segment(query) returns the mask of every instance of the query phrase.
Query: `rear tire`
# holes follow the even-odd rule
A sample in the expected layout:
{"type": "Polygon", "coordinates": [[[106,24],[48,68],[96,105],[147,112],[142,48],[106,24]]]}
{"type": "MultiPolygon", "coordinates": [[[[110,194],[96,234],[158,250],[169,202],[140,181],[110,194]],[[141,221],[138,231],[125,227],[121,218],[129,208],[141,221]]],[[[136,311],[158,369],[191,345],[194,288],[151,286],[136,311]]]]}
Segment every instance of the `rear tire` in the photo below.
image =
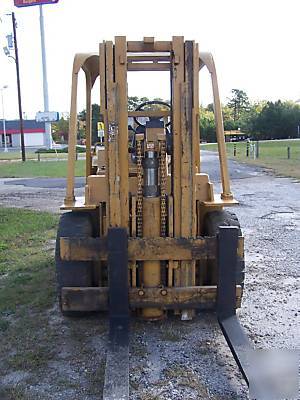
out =
{"type": "MultiPolygon", "coordinates": [[[[218,234],[220,226],[237,226],[239,229],[239,236],[243,235],[242,234],[239,221],[235,213],[225,210],[219,211],[214,211],[207,213],[204,219],[204,236],[215,236],[218,234]]],[[[245,266],[244,257],[238,257],[236,276],[236,284],[241,285],[243,289],[244,284],[245,270],[244,272],[245,266]]],[[[213,285],[217,284],[218,275],[217,262],[215,261],[209,261],[208,270],[208,284],[213,285]]]]}
{"type": "Polygon", "coordinates": [[[92,222],[89,214],[82,212],[69,212],[61,215],[57,234],[55,255],[57,283],[59,303],[63,315],[70,316],[82,316],[84,313],[66,311],[68,312],[62,311],[61,294],[62,287],[88,287],[92,286],[93,280],[93,263],[88,261],[66,261],[61,259],[60,254],[60,237],[91,237],[93,232],[92,222]]]}

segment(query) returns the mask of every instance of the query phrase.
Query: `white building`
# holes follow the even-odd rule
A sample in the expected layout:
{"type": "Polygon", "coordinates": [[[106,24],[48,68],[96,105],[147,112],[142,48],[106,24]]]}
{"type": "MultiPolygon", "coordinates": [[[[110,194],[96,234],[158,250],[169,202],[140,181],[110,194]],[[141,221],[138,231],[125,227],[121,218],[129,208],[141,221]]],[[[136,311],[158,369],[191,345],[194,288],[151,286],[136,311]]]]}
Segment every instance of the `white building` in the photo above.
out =
{"type": "MultiPolygon", "coordinates": [[[[25,147],[34,147],[39,148],[44,146],[45,127],[45,123],[41,122],[37,122],[34,120],[23,120],[24,128],[24,135],[25,147]]],[[[13,120],[5,122],[6,128],[6,142],[8,148],[21,148],[21,142],[20,127],[19,120],[13,120]]],[[[0,148],[5,148],[5,140],[3,128],[3,122],[1,119],[0,124],[0,148]]]]}

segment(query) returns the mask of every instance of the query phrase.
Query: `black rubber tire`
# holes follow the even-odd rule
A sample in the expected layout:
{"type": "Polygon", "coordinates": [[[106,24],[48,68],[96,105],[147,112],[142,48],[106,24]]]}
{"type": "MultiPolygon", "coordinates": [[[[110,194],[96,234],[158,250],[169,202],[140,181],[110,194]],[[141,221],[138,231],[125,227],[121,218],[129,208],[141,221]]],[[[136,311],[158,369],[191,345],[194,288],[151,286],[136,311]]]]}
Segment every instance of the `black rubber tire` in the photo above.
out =
{"type": "MultiPolygon", "coordinates": [[[[60,308],[61,308],[61,291],[62,287],[87,287],[92,286],[93,280],[93,263],[88,261],[65,261],[60,258],[60,237],[91,237],[93,232],[92,223],[89,213],[79,212],[69,212],[61,215],[57,234],[55,254],[56,267],[57,285],[60,308]]],[[[82,315],[82,313],[74,312],[61,312],[67,316],[75,316],[82,315]]]]}
{"type": "MultiPolygon", "coordinates": [[[[204,220],[204,236],[215,236],[218,234],[220,226],[237,226],[239,229],[239,234],[241,237],[242,233],[239,221],[236,215],[232,212],[225,210],[221,210],[217,211],[213,211],[206,214],[204,220]]],[[[243,289],[244,284],[245,270],[245,266],[244,257],[238,257],[238,262],[236,276],[236,284],[241,285],[243,289]]],[[[216,262],[211,262],[209,269],[212,269],[212,272],[209,284],[215,285],[217,277],[217,267],[216,262]]]]}

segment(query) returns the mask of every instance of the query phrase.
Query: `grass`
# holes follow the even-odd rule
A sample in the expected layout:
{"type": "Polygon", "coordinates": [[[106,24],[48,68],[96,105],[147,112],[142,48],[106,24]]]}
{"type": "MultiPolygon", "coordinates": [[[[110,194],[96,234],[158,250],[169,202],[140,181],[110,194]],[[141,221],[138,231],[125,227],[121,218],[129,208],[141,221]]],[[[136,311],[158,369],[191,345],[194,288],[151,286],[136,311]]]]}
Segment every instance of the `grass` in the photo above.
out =
{"type": "Polygon", "coordinates": [[[104,384],[105,353],[98,355],[98,348],[91,338],[107,334],[107,324],[105,318],[99,319],[99,315],[87,317],[83,320],[62,318],[57,308],[54,256],[54,245],[58,220],[58,216],[44,212],[0,207],[0,361],[0,400],[20,400],[48,398],[51,389],[59,398],[66,390],[74,392],[74,398],[85,398],[85,394],[99,397],[104,384]],[[75,380],[76,375],[80,372],[81,380],[75,380]],[[99,358],[95,367],[94,357],[99,358]]]}
{"type": "Polygon", "coordinates": [[[193,390],[197,393],[198,398],[207,398],[216,399],[208,394],[207,390],[205,386],[199,379],[192,369],[186,366],[173,364],[172,367],[169,367],[164,370],[164,374],[167,380],[176,380],[178,385],[182,387],[186,387],[193,390]]]}
{"type": "Polygon", "coordinates": [[[37,336],[38,327],[47,325],[47,318],[44,311],[52,307],[55,299],[53,248],[47,248],[47,244],[54,239],[58,217],[51,214],[18,209],[0,208],[0,246],[1,250],[0,261],[0,353],[2,368],[2,375],[7,368],[15,370],[29,370],[39,368],[50,360],[52,355],[49,343],[50,334],[46,328],[43,332],[44,340],[37,336]],[[14,353],[8,357],[9,350],[14,353]]]}
{"type": "Polygon", "coordinates": [[[50,240],[54,240],[58,217],[52,214],[18,209],[0,208],[0,247],[1,251],[0,256],[0,331],[7,331],[9,327],[9,321],[4,317],[10,315],[22,310],[25,306],[40,310],[49,307],[54,302],[54,283],[53,251],[51,248],[45,249],[50,240]]]}
{"type": "MultiPolygon", "coordinates": [[[[300,140],[276,140],[272,141],[259,141],[259,158],[254,160],[252,155],[246,158],[246,142],[226,143],[227,153],[229,157],[240,161],[273,169],[276,174],[279,175],[294,177],[300,179],[300,140]],[[287,159],[287,147],[290,147],[291,158],[287,159]],[[236,156],[233,155],[234,145],[236,145],[236,156]]],[[[23,163],[14,161],[10,162],[0,162],[0,178],[48,177],[66,177],[67,169],[67,160],[56,159],[56,154],[41,154],[42,159],[49,158],[53,160],[45,161],[41,162],[30,160],[23,163]]],[[[85,161],[80,159],[76,162],[75,169],[75,176],[84,176],[85,172],[85,161]]],[[[201,147],[206,150],[217,151],[217,144],[206,144],[201,147]]],[[[12,158],[18,156],[19,158],[19,153],[3,153],[0,153],[0,161],[4,154],[12,158]]],[[[33,153],[28,153],[28,160],[32,156],[36,161],[37,155],[33,153]]],[[[65,154],[58,154],[59,157],[65,157],[65,154]]]]}
{"type": "Polygon", "coordinates": [[[170,325],[165,323],[165,324],[161,326],[160,336],[162,341],[174,342],[178,342],[181,341],[181,337],[180,334],[173,324],[170,325]]]}
{"type": "Polygon", "coordinates": [[[12,388],[6,389],[0,388],[0,396],[1,400],[30,400],[26,393],[26,388],[22,385],[17,384],[15,387],[10,387],[12,388]]]}
{"type": "Polygon", "coordinates": [[[134,342],[131,349],[131,352],[134,357],[136,357],[140,359],[147,357],[148,353],[147,348],[145,344],[141,342],[134,342]]]}
{"type": "MultiPolygon", "coordinates": [[[[231,142],[226,143],[227,154],[231,158],[240,161],[273,169],[276,174],[279,175],[294,177],[300,179],[300,140],[276,140],[272,141],[259,141],[259,157],[253,160],[253,153],[246,157],[246,142],[239,142],[235,143],[231,142]],[[287,148],[290,147],[290,160],[287,156],[287,148]],[[236,146],[236,156],[234,156],[234,146],[236,146]]],[[[217,151],[217,144],[207,144],[202,147],[203,150],[217,151]]]]}
{"type": "MultiPolygon", "coordinates": [[[[47,365],[49,361],[53,358],[53,352],[51,352],[51,347],[46,343],[48,343],[45,336],[45,344],[37,343],[37,345],[33,346],[33,342],[29,341],[25,342],[26,347],[21,351],[11,357],[8,361],[8,366],[16,370],[27,370],[25,371],[35,370],[39,369],[47,365]]],[[[28,333],[32,331],[27,330],[28,333]]]]}
{"type": "MultiPolygon", "coordinates": [[[[22,159],[21,154],[21,152],[17,151],[10,151],[6,152],[0,151],[0,160],[4,161],[7,160],[11,160],[15,161],[20,160],[22,159]]],[[[41,153],[40,155],[40,159],[42,160],[47,159],[67,159],[68,155],[67,153],[41,153]]],[[[38,159],[38,154],[32,151],[26,151],[26,159],[29,160],[33,160],[37,161],[38,159]]]]}
{"type": "MultiPolygon", "coordinates": [[[[67,173],[67,161],[52,161],[45,161],[41,162],[35,161],[26,161],[25,163],[19,162],[4,162],[0,163],[0,178],[13,178],[36,177],[66,177],[67,173]]],[[[85,160],[78,160],[75,165],[75,176],[84,176],[85,172],[85,160]]]]}
{"type": "MultiPolygon", "coordinates": [[[[0,160],[21,160],[21,152],[17,151],[11,151],[6,152],[2,151],[0,153],[0,160]]],[[[33,152],[26,152],[26,158],[29,159],[36,159],[37,161],[37,154],[36,154],[33,152]]]]}
{"type": "Polygon", "coordinates": [[[103,390],[104,385],[105,369],[106,364],[104,359],[102,359],[98,366],[95,370],[90,371],[87,375],[88,384],[88,388],[87,389],[88,395],[98,395],[100,399],[100,396],[103,390]]]}
{"type": "Polygon", "coordinates": [[[58,217],[51,214],[18,209],[0,208],[0,250],[1,248],[0,258],[0,331],[6,331],[9,327],[9,322],[5,316],[19,312],[26,306],[36,308],[40,310],[50,306],[53,302],[54,298],[54,289],[51,283],[54,278],[53,258],[52,249],[45,249],[46,244],[55,237],[55,230],[58,217]]]}
{"type": "MultiPolygon", "coordinates": [[[[30,272],[37,269],[41,270],[41,266],[45,266],[49,260],[49,252],[45,251],[44,247],[49,240],[55,238],[55,230],[57,223],[58,217],[52,214],[43,212],[38,212],[13,208],[0,208],[0,247],[1,251],[0,260],[0,276],[6,274],[17,274],[16,279],[16,284],[22,284],[32,279],[30,272]]],[[[3,304],[0,300],[0,311],[3,304]]]]}

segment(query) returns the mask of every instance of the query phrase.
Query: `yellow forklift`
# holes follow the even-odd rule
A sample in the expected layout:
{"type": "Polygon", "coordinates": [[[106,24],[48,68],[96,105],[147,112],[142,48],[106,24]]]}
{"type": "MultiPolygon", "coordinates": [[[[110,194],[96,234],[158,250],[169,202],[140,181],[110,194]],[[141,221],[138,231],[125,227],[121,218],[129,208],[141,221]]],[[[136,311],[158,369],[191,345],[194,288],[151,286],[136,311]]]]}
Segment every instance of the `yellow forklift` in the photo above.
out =
{"type": "Polygon", "coordinates": [[[216,310],[220,325],[233,354],[247,382],[249,366],[248,358],[251,346],[236,317],[236,309],[241,303],[244,279],[244,260],[243,239],[237,217],[224,208],[237,205],[230,188],[222,116],[215,65],[210,53],[199,53],[198,45],[193,41],[184,41],[184,37],[173,37],[171,41],[155,41],[153,37],[146,37],[141,41],[128,41],[119,35],[114,42],[106,41],[100,44],[99,54],[76,54],[73,65],[68,164],[67,188],[57,237],[56,256],[57,276],[60,306],[65,316],[97,311],[109,311],[110,327],[104,392],[103,399],[129,399],[128,367],[129,316],[136,315],[147,320],[160,320],[173,313],[183,320],[191,320],[196,310],[216,310]],[[206,66],[211,74],[222,187],[221,194],[216,194],[207,174],[201,170],[199,122],[199,71],[206,66]],[[169,71],[170,102],[151,101],[140,104],[135,111],[128,111],[127,74],[140,71],[169,71]],[[86,173],[85,196],[79,199],[74,197],[74,173],[76,154],[78,73],[84,71],[86,79],[86,173]],[[100,106],[104,129],[104,146],[92,146],[91,92],[97,77],[100,77],[100,106]]]}

